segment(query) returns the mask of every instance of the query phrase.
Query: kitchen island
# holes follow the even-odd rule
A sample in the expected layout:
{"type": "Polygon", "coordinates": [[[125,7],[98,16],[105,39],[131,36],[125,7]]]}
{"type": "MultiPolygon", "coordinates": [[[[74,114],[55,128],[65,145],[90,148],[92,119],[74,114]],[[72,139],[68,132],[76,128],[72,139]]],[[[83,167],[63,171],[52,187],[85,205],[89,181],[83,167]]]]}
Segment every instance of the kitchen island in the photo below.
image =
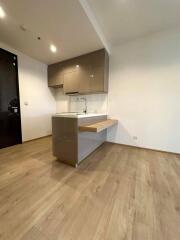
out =
{"type": "Polygon", "coordinates": [[[118,122],[114,119],[110,124],[110,120],[107,120],[107,114],[89,114],[67,113],[63,113],[61,114],[57,114],[52,117],[52,124],[53,146],[53,153],[59,160],[63,162],[71,165],[77,167],[80,163],[84,159],[97,148],[106,141],[107,133],[107,128],[111,126],[116,124],[118,122]],[[104,126],[100,128],[99,125],[103,125],[104,126]],[[106,121],[108,126],[104,127],[106,124],[106,121]],[[97,125],[97,132],[96,129],[96,123],[97,125]]]}

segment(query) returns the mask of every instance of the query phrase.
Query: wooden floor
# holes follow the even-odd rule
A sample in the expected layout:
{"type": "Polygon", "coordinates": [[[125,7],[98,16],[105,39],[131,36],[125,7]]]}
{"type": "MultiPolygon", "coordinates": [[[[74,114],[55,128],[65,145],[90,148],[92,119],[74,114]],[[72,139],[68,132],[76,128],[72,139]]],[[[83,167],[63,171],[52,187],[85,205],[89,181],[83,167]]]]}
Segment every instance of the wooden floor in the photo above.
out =
{"type": "Polygon", "coordinates": [[[0,150],[0,240],[7,240],[110,240],[180,240],[180,156],[174,154],[170,154],[112,144],[104,144],[76,169],[58,162],[52,155],[51,148],[51,138],[45,138],[16,146],[0,150]]]}

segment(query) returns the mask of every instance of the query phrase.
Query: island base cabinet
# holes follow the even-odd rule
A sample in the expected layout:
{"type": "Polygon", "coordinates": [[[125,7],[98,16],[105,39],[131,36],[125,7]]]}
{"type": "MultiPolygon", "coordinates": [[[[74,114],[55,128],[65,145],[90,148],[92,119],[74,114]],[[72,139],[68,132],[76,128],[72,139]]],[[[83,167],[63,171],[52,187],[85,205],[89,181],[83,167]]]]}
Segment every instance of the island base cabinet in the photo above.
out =
{"type": "Polygon", "coordinates": [[[57,157],[57,159],[72,166],[77,167],[80,162],[86,158],[90,154],[98,147],[106,141],[107,129],[99,133],[81,132],[79,130],[79,126],[83,124],[88,124],[95,123],[99,121],[108,119],[106,115],[101,116],[84,118],[75,118],[52,116],[52,131],[53,151],[53,155],[57,157]]]}
{"type": "Polygon", "coordinates": [[[75,166],[78,160],[77,155],[78,157],[77,134],[77,119],[71,118],[67,118],[53,117],[52,120],[52,131],[53,151],[53,155],[55,156],[61,161],[70,165],[75,166]]]}

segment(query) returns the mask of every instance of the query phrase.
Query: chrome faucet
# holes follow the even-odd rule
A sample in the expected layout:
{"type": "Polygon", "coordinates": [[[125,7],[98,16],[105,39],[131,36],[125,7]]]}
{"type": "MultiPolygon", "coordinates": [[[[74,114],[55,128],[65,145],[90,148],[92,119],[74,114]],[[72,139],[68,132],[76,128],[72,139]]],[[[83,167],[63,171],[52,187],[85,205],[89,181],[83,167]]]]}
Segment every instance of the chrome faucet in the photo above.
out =
{"type": "Polygon", "coordinates": [[[85,113],[86,115],[87,111],[87,101],[86,97],[81,97],[80,100],[83,100],[85,104],[85,109],[84,107],[83,113],[85,113]]]}

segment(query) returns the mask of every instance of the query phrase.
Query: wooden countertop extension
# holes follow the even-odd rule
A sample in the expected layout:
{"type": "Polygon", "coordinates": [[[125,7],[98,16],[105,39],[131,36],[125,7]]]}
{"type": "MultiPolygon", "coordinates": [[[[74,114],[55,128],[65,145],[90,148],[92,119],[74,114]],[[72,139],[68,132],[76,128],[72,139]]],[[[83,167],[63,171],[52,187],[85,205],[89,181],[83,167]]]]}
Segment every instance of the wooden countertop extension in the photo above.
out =
{"type": "Polygon", "coordinates": [[[92,124],[79,126],[79,131],[86,132],[95,132],[97,133],[102,131],[108,128],[117,124],[118,122],[118,120],[110,119],[106,119],[108,120],[105,120],[95,123],[92,124]]]}

